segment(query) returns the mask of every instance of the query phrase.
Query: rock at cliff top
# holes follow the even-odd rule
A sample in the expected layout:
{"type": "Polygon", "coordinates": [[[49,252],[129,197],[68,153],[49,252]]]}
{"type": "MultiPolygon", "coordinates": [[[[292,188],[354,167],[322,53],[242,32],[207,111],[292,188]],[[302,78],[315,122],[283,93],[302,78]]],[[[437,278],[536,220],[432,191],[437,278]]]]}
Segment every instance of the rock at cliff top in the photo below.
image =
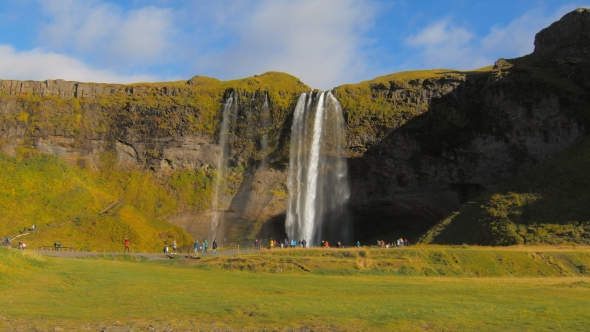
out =
{"type": "Polygon", "coordinates": [[[561,62],[567,62],[578,63],[590,58],[590,8],[579,8],[562,17],[559,21],[555,22],[548,27],[540,31],[535,38],[535,47],[534,54],[539,55],[545,58],[551,58],[561,62]]]}

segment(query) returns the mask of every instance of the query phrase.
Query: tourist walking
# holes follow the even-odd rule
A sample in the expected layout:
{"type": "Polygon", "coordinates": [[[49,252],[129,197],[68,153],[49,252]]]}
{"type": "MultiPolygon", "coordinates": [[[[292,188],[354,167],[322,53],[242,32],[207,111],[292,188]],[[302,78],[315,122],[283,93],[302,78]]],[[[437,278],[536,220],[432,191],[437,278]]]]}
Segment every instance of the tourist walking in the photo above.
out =
{"type": "Polygon", "coordinates": [[[172,247],[173,251],[173,254],[176,254],[177,253],[176,248],[177,250],[177,244],[175,240],[174,239],[172,247]]]}
{"type": "Polygon", "coordinates": [[[269,245],[270,249],[273,249],[274,245],[274,241],[271,237],[270,242],[270,247],[269,245]]]}
{"type": "Polygon", "coordinates": [[[124,249],[124,254],[125,252],[129,253],[130,251],[130,247],[129,249],[130,242],[128,238],[125,238],[124,244],[125,248],[124,249]]]}
{"type": "Polygon", "coordinates": [[[212,255],[213,254],[215,255],[217,251],[217,247],[218,247],[216,240],[214,238],[212,245],[213,251],[212,255]]]}
{"type": "Polygon", "coordinates": [[[197,254],[199,249],[199,243],[200,242],[196,241],[194,243],[194,254],[197,254]]]}
{"type": "Polygon", "coordinates": [[[307,248],[306,247],[307,242],[304,238],[301,242],[303,248],[307,248]]]}
{"type": "Polygon", "coordinates": [[[201,241],[202,245],[201,243],[201,253],[203,257],[205,254],[205,241],[201,241]]]}
{"type": "Polygon", "coordinates": [[[208,251],[208,247],[209,245],[208,240],[205,240],[204,245],[204,253],[207,253],[208,251]]]}

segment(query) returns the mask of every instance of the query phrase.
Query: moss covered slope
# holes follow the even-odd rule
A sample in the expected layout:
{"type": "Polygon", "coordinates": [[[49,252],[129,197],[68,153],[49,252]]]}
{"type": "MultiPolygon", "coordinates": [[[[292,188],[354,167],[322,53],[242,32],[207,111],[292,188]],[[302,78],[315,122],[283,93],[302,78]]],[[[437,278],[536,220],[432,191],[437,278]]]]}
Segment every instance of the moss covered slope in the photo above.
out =
{"type": "Polygon", "coordinates": [[[190,245],[192,238],[181,229],[152,216],[162,212],[155,208],[151,208],[151,203],[156,205],[170,198],[162,189],[151,183],[149,177],[143,176],[135,178],[131,175],[108,176],[103,173],[82,171],[73,168],[57,157],[33,152],[24,153],[17,159],[0,154],[0,165],[3,173],[0,182],[0,236],[15,238],[13,245],[20,241],[28,243],[30,247],[49,246],[58,240],[64,246],[85,250],[98,251],[122,250],[123,239],[127,237],[131,239],[133,251],[160,251],[166,241],[176,240],[180,246],[190,245]],[[100,213],[117,201],[125,201],[127,197],[127,203],[122,202],[104,213],[100,213]],[[34,231],[29,230],[33,224],[38,228],[34,231]],[[138,207],[128,204],[138,201],[138,207]]]}
{"type": "Polygon", "coordinates": [[[590,239],[590,180],[587,173],[590,168],[590,138],[585,137],[578,142],[551,159],[540,164],[528,172],[505,184],[488,189],[476,199],[465,204],[456,212],[433,227],[421,240],[425,243],[453,244],[472,243],[494,245],[529,244],[546,243],[552,244],[569,243],[588,243],[590,239]]]}

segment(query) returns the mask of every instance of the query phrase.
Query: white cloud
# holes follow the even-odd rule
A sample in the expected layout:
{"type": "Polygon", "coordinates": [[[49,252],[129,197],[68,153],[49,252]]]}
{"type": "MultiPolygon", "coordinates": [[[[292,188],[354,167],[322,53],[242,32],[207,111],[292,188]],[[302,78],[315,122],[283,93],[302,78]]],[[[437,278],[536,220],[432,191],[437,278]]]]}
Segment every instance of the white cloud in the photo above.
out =
{"type": "Polygon", "coordinates": [[[172,10],[165,8],[159,8],[152,6],[126,11],[113,4],[96,1],[57,0],[40,2],[43,9],[50,18],[51,22],[42,26],[39,40],[40,44],[56,50],[85,55],[97,63],[101,63],[113,66],[122,65],[128,66],[144,63],[155,63],[162,60],[173,45],[170,41],[174,31],[174,14],[172,10]]]}
{"type": "Polygon", "coordinates": [[[251,6],[238,6],[221,13],[212,14],[222,36],[234,39],[227,47],[199,58],[195,66],[197,71],[208,70],[224,78],[244,77],[271,70],[287,72],[298,77],[311,86],[326,89],[344,81],[354,81],[366,68],[365,59],[360,50],[367,41],[363,39],[363,34],[371,24],[375,9],[373,5],[367,1],[339,0],[322,1],[308,0],[293,1],[279,0],[268,0],[248,4],[251,6]]]}
{"type": "Polygon", "coordinates": [[[532,10],[517,18],[504,27],[498,26],[491,27],[489,34],[484,37],[481,41],[481,46],[482,50],[490,54],[497,54],[500,52],[510,55],[504,57],[520,56],[532,53],[534,49],[534,38],[537,33],[559,19],[574,7],[568,6],[559,8],[556,12],[550,15],[545,15],[539,10],[532,10]]]}
{"type": "Polygon", "coordinates": [[[56,79],[61,79],[74,81],[93,82],[124,83],[154,81],[159,78],[151,75],[121,75],[111,71],[95,69],[85,64],[74,58],[59,54],[48,52],[41,49],[36,49],[28,51],[16,51],[13,46],[0,44],[0,78],[5,79],[37,80],[56,79]]]}
{"type": "Polygon", "coordinates": [[[482,37],[477,36],[466,28],[451,24],[448,20],[438,21],[424,28],[416,34],[406,38],[406,44],[411,47],[421,49],[419,56],[421,57],[423,67],[429,68],[442,67],[460,69],[473,69],[493,64],[499,58],[509,58],[521,56],[531,53],[534,49],[534,36],[541,30],[560,18],[575,6],[570,5],[561,7],[553,13],[546,15],[539,9],[534,9],[525,13],[504,26],[497,25],[491,28],[488,34],[482,37]]]}
{"type": "Polygon", "coordinates": [[[415,46],[425,46],[427,47],[444,44],[448,44],[459,45],[467,43],[474,38],[474,34],[461,27],[451,27],[446,19],[435,23],[421,30],[419,34],[410,36],[407,40],[408,44],[415,46]]]}
{"type": "Polygon", "coordinates": [[[442,20],[434,23],[421,30],[418,34],[413,35],[406,39],[406,43],[413,47],[422,48],[421,56],[427,67],[434,68],[455,68],[460,69],[482,67],[490,62],[484,55],[478,54],[472,43],[476,36],[471,32],[464,28],[451,25],[448,20],[442,20]]]}

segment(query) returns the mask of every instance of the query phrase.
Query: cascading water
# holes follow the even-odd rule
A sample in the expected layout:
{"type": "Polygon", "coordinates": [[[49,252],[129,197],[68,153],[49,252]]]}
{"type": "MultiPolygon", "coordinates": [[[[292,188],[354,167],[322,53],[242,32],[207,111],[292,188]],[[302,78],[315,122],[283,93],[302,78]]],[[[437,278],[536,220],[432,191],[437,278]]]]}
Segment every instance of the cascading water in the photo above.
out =
{"type": "Polygon", "coordinates": [[[314,93],[302,93],[298,100],[294,112],[291,133],[290,158],[288,178],[289,201],[287,209],[286,228],[289,238],[299,241],[304,239],[311,245],[317,245],[323,240],[334,242],[352,243],[352,225],[350,215],[347,210],[347,204],[350,194],[347,178],[347,168],[344,150],[344,136],[345,126],[341,106],[331,92],[314,93]]]}
{"type": "Polygon", "coordinates": [[[265,101],[262,107],[261,113],[260,115],[262,119],[263,128],[264,132],[260,140],[261,147],[262,159],[260,167],[265,167],[268,162],[268,134],[266,131],[269,124],[269,120],[270,116],[269,107],[268,97],[269,96],[265,95],[265,101]]]}
{"type": "Polygon", "coordinates": [[[227,173],[228,162],[231,149],[230,138],[231,127],[235,127],[237,112],[237,96],[232,92],[224,104],[222,115],[222,121],[220,129],[219,138],[220,151],[217,166],[217,173],[214,188],[214,194],[212,202],[212,219],[209,240],[222,238],[224,226],[224,211],[219,209],[220,201],[223,202],[225,190],[225,176],[227,173]]]}

